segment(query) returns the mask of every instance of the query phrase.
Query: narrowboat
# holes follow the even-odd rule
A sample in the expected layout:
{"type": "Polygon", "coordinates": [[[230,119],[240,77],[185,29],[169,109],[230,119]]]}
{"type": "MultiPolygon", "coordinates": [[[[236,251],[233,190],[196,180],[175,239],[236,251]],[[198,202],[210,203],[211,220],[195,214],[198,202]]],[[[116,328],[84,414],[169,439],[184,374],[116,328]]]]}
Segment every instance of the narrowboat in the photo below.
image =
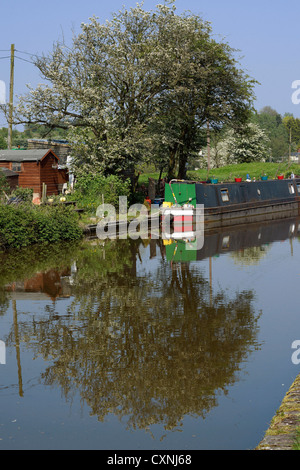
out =
{"type": "Polygon", "coordinates": [[[204,212],[204,229],[223,227],[233,225],[292,217],[300,215],[300,177],[292,179],[285,179],[250,181],[220,182],[202,182],[175,180],[171,180],[169,184],[165,184],[165,198],[161,209],[162,221],[169,217],[175,224],[184,222],[189,225],[195,218],[197,205],[202,205],[204,212]]]}

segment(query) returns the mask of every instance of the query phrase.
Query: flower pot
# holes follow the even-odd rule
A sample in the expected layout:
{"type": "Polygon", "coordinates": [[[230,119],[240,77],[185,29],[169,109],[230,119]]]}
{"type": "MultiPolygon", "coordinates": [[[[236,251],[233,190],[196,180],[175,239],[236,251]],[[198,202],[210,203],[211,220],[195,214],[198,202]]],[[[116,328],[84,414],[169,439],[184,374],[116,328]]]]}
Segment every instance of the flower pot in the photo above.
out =
{"type": "Polygon", "coordinates": [[[284,175],[277,175],[277,177],[279,180],[283,180],[284,179],[284,175]]]}
{"type": "Polygon", "coordinates": [[[235,182],[242,182],[242,178],[241,177],[237,177],[236,179],[235,177],[235,182]]]}
{"type": "Polygon", "coordinates": [[[215,179],[211,179],[211,183],[213,184],[217,184],[218,183],[218,179],[214,178],[215,179]]]}
{"type": "Polygon", "coordinates": [[[263,176],[262,175],[261,180],[266,181],[264,180],[268,180],[268,176],[263,176]]]}

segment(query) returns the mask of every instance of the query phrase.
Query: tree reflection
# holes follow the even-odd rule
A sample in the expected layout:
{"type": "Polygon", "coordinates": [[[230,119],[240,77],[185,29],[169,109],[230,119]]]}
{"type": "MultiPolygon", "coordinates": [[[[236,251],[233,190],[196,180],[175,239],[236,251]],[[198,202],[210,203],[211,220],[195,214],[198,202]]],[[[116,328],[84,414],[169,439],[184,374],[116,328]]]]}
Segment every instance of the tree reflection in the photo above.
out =
{"type": "MultiPolygon", "coordinates": [[[[137,274],[137,264],[140,242],[122,240],[100,245],[82,245],[73,255],[78,267],[72,278],[72,300],[64,315],[57,313],[54,305],[49,305],[43,316],[20,322],[18,326],[19,339],[38,356],[51,361],[42,377],[44,384],[59,386],[68,401],[77,392],[101,422],[110,412],[125,419],[130,428],[148,428],[153,424],[159,423],[170,429],[178,426],[186,414],[204,417],[217,404],[218,394],[227,392],[229,386],[238,379],[238,372],[243,362],[257,344],[258,318],[252,306],[253,295],[252,291],[237,292],[231,299],[223,290],[211,293],[209,283],[197,264],[177,263],[172,265],[161,258],[153,270],[146,270],[146,274],[137,274]]],[[[9,341],[15,341],[13,330],[9,341]]]]}
{"type": "Polygon", "coordinates": [[[258,265],[262,259],[266,256],[270,248],[270,246],[266,245],[261,245],[263,246],[258,246],[250,247],[231,253],[231,256],[236,264],[242,266],[258,265]]]}

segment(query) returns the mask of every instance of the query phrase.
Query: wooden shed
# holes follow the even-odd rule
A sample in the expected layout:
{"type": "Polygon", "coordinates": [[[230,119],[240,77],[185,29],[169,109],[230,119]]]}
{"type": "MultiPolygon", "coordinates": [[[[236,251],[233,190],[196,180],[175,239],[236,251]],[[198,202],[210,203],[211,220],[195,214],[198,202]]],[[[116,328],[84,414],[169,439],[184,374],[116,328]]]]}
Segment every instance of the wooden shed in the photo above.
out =
{"type": "Polygon", "coordinates": [[[31,150],[0,150],[0,168],[6,168],[17,173],[19,175],[18,182],[19,186],[25,188],[31,188],[35,194],[41,196],[42,192],[43,183],[47,184],[47,195],[55,195],[60,194],[64,183],[68,182],[68,176],[66,170],[60,169],[59,166],[59,159],[52,149],[33,149],[31,150]]]}

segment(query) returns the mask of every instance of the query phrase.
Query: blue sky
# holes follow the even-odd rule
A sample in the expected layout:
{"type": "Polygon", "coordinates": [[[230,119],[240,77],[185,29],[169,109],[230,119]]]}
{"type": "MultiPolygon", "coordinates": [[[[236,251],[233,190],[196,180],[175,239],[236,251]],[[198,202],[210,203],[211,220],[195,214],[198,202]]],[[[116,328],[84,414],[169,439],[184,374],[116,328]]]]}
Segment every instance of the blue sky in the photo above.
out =
{"type": "MultiPolygon", "coordinates": [[[[204,20],[211,22],[213,31],[216,37],[224,38],[232,47],[239,50],[241,67],[252,77],[259,81],[260,85],[256,87],[256,98],[255,106],[258,110],[267,105],[272,107],[282,114],[289,112],[300,118],[300,104],[293,104],[291,97],[293,92],[292,83],[296,80],[300,80],[300,28],[299,24],[300,4],[297,0],[253,0],[249,1],[233,0],[177,0],[176,5],[178,14],[188,10],[203,17],[204,20]]],[[[94,15],[98,16],[101,23],[110,18],[111,13],[121,9],[123,5],[127,8],[134,7],[137,2],[133,0],[53,0],[49,2],[38,0],[0,0],[0,17],[1,21],[0,34],[0,57],[8,56],[11,44],[15,43],[16,54],[15,69],[15,95],[25,93],[27,82],[34,86],[42,81],[35,67],[30,63],[23,61],[31,58],[23,52],[38,54],[51,52],[53,43],[64,35],[66,41],[70,42],[73,30],[79,33],[81,22],[88,22],[88,18],[94,15]]],[[[6,94],[8,97],[9,72],[10,62],[8,58],[0,60],[0,79],[7,84],[6,94]]],[[[154,9],[156,4],[164,1],[144,0],[144,10],[154,9]]],[[[0,127],[6,123],[0,114],[0,127]]]]}

